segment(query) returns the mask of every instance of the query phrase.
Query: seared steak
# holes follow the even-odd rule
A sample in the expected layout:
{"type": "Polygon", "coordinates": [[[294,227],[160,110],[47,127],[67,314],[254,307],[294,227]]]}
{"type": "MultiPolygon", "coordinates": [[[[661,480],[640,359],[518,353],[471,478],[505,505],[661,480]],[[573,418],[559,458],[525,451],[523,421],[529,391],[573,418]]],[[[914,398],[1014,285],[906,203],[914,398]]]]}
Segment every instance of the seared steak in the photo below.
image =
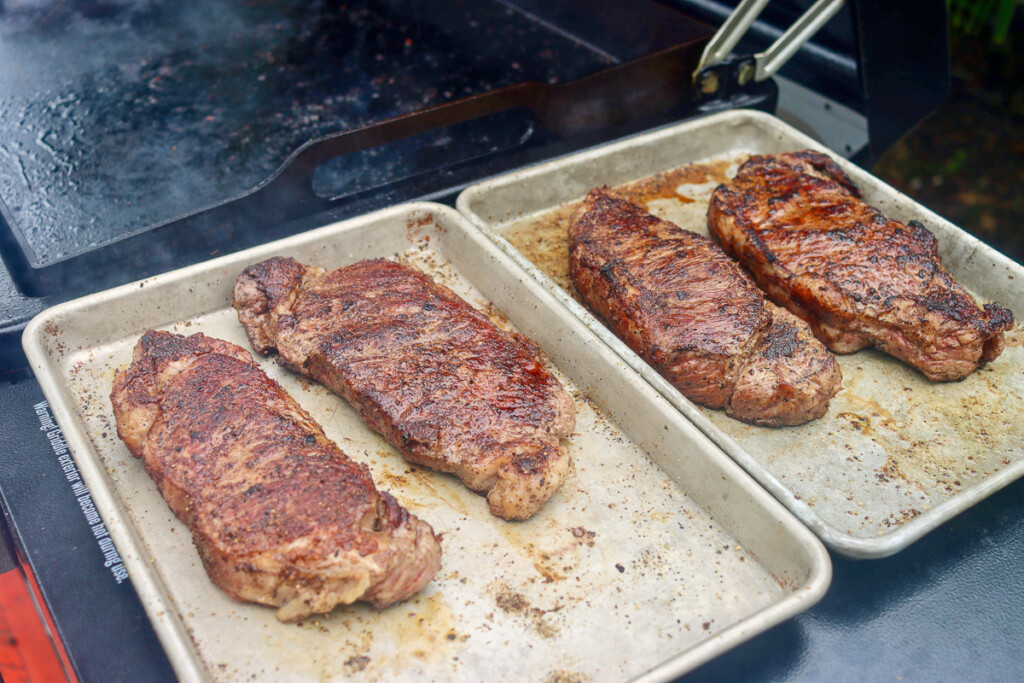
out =
{"type": "Polygon", "coordinates": [[[247,268],[237,279],[233,303],[255,349],[264,354],[276,348],[283,364],[318,381],[350,402],[370,427],[379,432],[411,462],[456,475],[471,489],[486,493],[492,513],[505,519],[526,519],[536,512],[564,481],[570,462],[559,440],[575,428],[575,409],[572,399],[547,369],[540,348],[521,335],[504,332],[448,288],[438,285],[420,271],[385,260],[366,261],[326,273],[286,258],[273,258],[247,268]]]}
{"type": "Polygon", "coordinates": [[[798,425],[824,415],[830,398],[841,388],[841,375],[836,361],[798,319],[768,303],[749,277],[709,239],[660,219],[603,188],[592,189],[570,221],[570,274],[574,285],[590,308],[627,344],[691,400],[747,422],[769,426],[798,425]]]}
{"type": "Polygon", "coordinates": [[[440,545],[430,526],[407,512],[387,493],[376,490],[367,467],[353,462],[323,434],[321,427],[253,361],[247,350],[201,334],[185,337],[165,332],[148,331],[136,345],[132,366],[116,375],[111,396],[118,433],[133,455],[140,458],[173,512],[188,525],[210,579],[235,599],[276,606],[281,621],[294,621],[361,599],[381,608],[410,596],[429,582],[440,566],[440,545]]]}
{"type": "Polygon", "coordinates": [[[921,370],[932,381],[959,380],[1000,354],[1004,346],[1004,331],[1013,326],[1012,312],[992,302],[981,308],[941,265],[935,236],[916,220],[906,224],[887,217],[863,201],[859,189],[830,157],[812,150],[772,156],[754,156],[740,167],[735,180],[714,190],[708,214],[709,229],[725,250],[747,266],[770,297],[809,323],[816,334],[833,352],[848,353],[872,345],[921,370]]]}

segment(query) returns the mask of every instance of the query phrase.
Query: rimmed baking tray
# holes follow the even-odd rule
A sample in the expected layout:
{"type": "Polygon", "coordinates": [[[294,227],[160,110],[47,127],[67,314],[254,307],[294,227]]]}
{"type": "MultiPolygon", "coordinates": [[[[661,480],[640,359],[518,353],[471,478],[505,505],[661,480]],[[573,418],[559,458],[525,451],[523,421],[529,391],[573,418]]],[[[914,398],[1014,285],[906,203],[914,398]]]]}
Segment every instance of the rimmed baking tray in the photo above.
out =
{"type": "Polygon", "coordinates": [[[396,207],[57,306],[40,315],[26,328],[24,344],[33,368],[177,674],[183,679],[364,680],[557,680],[670,679],[814,603],[826,590],[832,567],[820,542],[552,297],[452,208],[422,203],[396,207]],[[260,364],[301,403],[352,458],[368,463],[377,483],[443,535],[443,567],[433,582],[411,600],[383,611],[355,605],[294,625],[277,623],[273,609],[234,602],[208,581],[186,528],[174,518],[149,478],[116,437],[108,396],[115,370],[128,364],[132,346],[147,327],[204,333],[249,346],[228,302],[234,279],[246,265],[276,254],[334,268],[368,257],[391,257],[422,267],[494,317],[536,339],[577,401],[578,427],[568,442],[574,464],[567,482],[538,515],[524,523],[508,523],[489,515],[485,501],[448,477],[409,466],[338,397],[264,359],[260,364]]]}
{"type": "MultiPolygon", "coordinates": [[[[706,214],[710,192],[752,153],[775,153],[807,148],[829,151],[820,144],[772,116],[760,112],[735,110],[680,124],[475,184],[459,195],[457,207],[702,430],[840,554],[869,559],[892,554],[1024,473],[1024,337],[1018,329],[1007,334],[1007,349],[996,361],[957,384],[932,384],[916,371],[873,350],[839,357],[844,386],[822,419],[800,427],[775,429],[747,425],[690,402],[611,333],[577,300],[568,275],[567,218],[588,189],[603,184],[619,187],[651,211],[686,228],[707,235],[706,214]]],[[[1024,268],[851,163],[835,159],[863,190],[867,201],[900,220],[918,219],[936,234],[944,265],[975,295],[1013,308],[1024,300],[1024,268]]]]}

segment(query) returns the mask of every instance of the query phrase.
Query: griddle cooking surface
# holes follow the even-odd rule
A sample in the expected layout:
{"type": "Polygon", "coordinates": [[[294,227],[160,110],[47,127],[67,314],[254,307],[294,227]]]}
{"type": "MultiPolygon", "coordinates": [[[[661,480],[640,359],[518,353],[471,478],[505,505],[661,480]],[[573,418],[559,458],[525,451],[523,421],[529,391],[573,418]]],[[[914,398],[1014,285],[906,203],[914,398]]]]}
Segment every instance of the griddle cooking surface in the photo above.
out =
{"type": "MultiPolygon", "coordinates": [[[[374,0],[352,6],[326,2],[250,1],[107,2],[48,0],[0,5],[0,119],[8,124],[0,129],[0,196],[31,263],[43,266],[243,193],[271,175],[293,150],[312,138],[522,81],[565,82],[611,65],[611,57],[495,0],[467,3],[374,0]]],[[[335,164],[318,175],[318,191],[328,194],[375,184],[374,173],[386,178],[405,151],[396,148],[396,158],[375,159],[373,164],[335,164]]],[[[479,133],[484,148],[512,145],[521,130],[495,140],[493,128],[479,133]]]]}

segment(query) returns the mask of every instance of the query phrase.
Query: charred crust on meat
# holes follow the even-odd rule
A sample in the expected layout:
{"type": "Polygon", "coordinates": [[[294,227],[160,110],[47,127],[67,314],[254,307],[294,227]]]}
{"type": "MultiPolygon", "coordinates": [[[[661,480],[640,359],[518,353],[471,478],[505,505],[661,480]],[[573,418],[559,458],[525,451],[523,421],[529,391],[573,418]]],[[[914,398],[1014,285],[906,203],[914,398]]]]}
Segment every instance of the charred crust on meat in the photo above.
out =
{"type": "Polygon", "coordinates": [[[782,357],[791,357],[800,347],[797,335],[797,329],[792,325],[783,323],[774,326],[770,333],[766,336],[764,345],[760,353],[766,358],[772,360],[782,357]]]}
{"type": "Polygon", "coordinates": [[[903,224],[863,202],[858,187],[824,154],[806,151],[770,156],[754,156],[740,167],[735,178],[714,192],[708,214],[710,232],[727,251],[752,271],[759,284],[778,302],[809,322],[817,335],[835,351],[847,353],[871,344],[920,369],[930,380],[941,381],[960,380],[982,364],[996,357],[1003,347],[1002,328],[988,325],[988,315],[941,265],[936,237],[916,220],[903,224]],[[829,286],[806,287],[801,283],[806,277],[827,282],[829,286]]]}
{"type": "MultiPolygon", "coordinates": [[[[517,441],[528,435],[543,434],[547,441],[556,443],[573,430],[575,415],[572,400],[545,366],[539,348],[520,334],[505,332],[454,293],[417,270],[383,258],[358,263],[303,279],[277,324],[277,344],[281,363],[320,382],[353,404],[364,421],[392,444],[409,461],[459,476],[471,490],[485,490],[500,483],[495,473],[503,460],[504,447],[492,447],[491,441],[517,441]]],[[[513,484],[503,480],[501,494],[489,498],[492,512],[507,519],[522,519],[535,513],[562,481],[568,469],[568,454],[558,449],[542,451],[560,462],[547,464],[551,471],[541,487],[531,480],[518,483],[522,490],[512,496],[513,484]]],[[[239,309],[239,320],[249,329],[253,318],[239,309]]],[[[307,273],[314,269],[298,264],[307,273]]]]}
{"type": "Polygon", "coordinates": [[[793,158],[804,161],[812,167],[840,185],[856,198],[862,198],[862,193],[860,189],[831,157],[825,154],[809,150],[805,150],[789,155],[793,158]]]}
{"type": "MultiPolygon", "coordinates": [[[[786,345],[786,331],[779,329],[778,346],[773,350],[763,347],[775,318],[751,279],[711,241],[658,218],[603,188],[592,189],[570,221],[570,277],[587,306],[635,351],[692,400],[715,409],[725,408],[730,416],[750,422],[776,426],[800,423],[821,415],[839,385],[838,367],[834,364],[815,377],[821,382],[795,402],[780,401],[778,391],[755,392],[747,385],[743,401],[731,401],[740,373],[751,358],[761,358],[756,368],[774,387],[782,381],[768,378],[786,364],[810,367],[803,354],[810,346],[827,355],[827,351],[809,333],[792,347],[786,345]]],[[[720,205],[712,204],[708,213],[717,211],[720,205]]]]}
{"type": "Polygon", "coordinates": [[[173,511],[192,531],[193,539],[211,580],[235,598],[279,607],[278,618],[291,621],[361,599],[382,606],[409,596],[429,581],[439,566],[440,547],[430,526],[400,510],[390,513],[391,520],[368,534],[357,522],[388,495],[375,489],[367,467],[354,463],[324,436],[319,426],[238,346],[200,335],[190,337],[149,331],[137,345],[132,366],[116,377],[111,397],[119,431],[144,460],[145,467],[173,511]],[[126,399],[132,391],[132,380],[148,376],[147,389],[159,399],[155,406],[138,407],[126,399]]]}
{"type": "Polygon", "coordinates": [[[1007,330],[1012,328],[1014,324],[1014,317],[1012,312],[998,304],[994,303],[988,303],[984,305],[984,310],[988,321],[989,327],[993,332],[1007,330]]]}
{"type": "Polygon", "coordinates": [[[305,271],[304,266],[294,259],[277,256],[247,267],[243,272],[244,277],[252,279],[258,289],[265,297],[261,304],[267,310],[274,307],[300,284],[305,271]]]}

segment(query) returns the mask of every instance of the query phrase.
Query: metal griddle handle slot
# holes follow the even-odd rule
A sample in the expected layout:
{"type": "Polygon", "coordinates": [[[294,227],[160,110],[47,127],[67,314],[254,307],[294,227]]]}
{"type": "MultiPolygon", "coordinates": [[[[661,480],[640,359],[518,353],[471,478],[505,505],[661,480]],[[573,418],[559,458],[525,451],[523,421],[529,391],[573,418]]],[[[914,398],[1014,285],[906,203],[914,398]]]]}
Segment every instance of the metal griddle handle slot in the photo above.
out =
{"type": "Polygon", "coordinates": [[[255,189],[252,194],[273,195],[278,203],[277,212],[292,214],[321,210],[330,206],[332,201],[313,192],[313,175],[321,165],[333,159],[432,131],[520,107],[527,107],[537,119],[543,114],[544,92],[540,83],[522,83],[504,88],[450,102],[353,129],[310,140],[289,156],[276,173],[255,189]]]}
{"type": "Polygon", "coordinates": [[[457,124],[517,108],[528,108],[540,130],[559,136],[570,135],[603,128],[686,105],[690,100],[689,72],[703,43],[700,39],[677,45],[563,84],[527,82],[460,99],[376,123],[311,140],[294,152],[271,177],[246,195],[251,199],[258,195],[274,197],[273,213],[280,215],[300,215],[330,208],[332,201],[313,192],[313,178],[317,168],[329,160],[457,124]]]}
{"type": "Polygon", "coordinates": [[[693,81],[699,93],[706,97],[718,96],[721,91],[727,91],[753,83],[764,81],[779,71],[790,58],[842,8],[846,0],[819,0],[813,5],[767,49],[760,53],[730,60],[730,53],[759,15],[770,0],[743,0],[736,7],[707,45],[697,68],[693,74],[693,81]]]}

